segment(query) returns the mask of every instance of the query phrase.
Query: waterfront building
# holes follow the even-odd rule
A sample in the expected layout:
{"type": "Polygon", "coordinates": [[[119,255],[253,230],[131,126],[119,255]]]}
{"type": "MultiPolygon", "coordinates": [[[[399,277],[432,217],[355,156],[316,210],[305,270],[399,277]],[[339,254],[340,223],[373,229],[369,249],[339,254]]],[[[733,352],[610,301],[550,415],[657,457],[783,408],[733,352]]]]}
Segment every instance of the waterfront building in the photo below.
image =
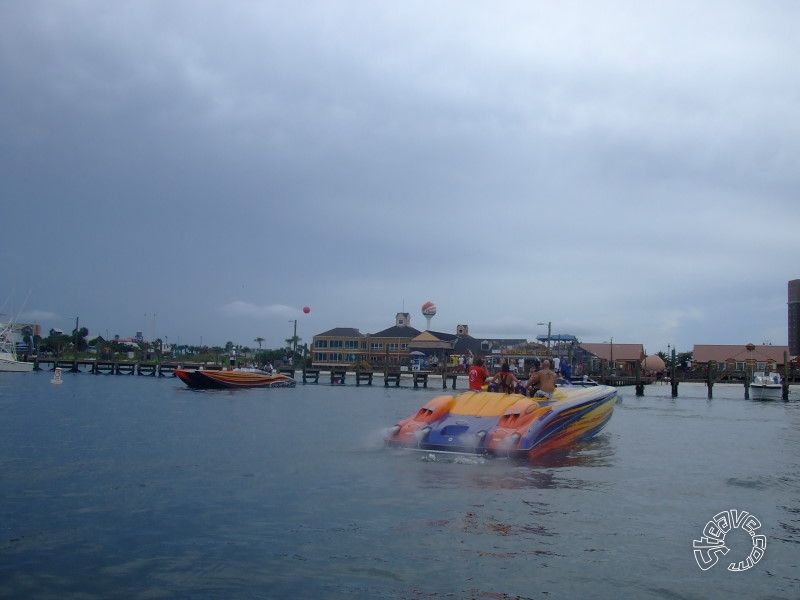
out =
{"type": "Polygon", "coordinates": [[[412,326],[409,313],[396,313],[395,325],[372,334],[363,334],[357,328],[339,327],[312,336],[312,362],[315,367],[345,367],[368,363],[375,368],[405,366],[410,364],[410,352],[423,352],[429,360],[435,357],[435,363],[458,361],[457,357],[466,356],[473,357],[480,356],[485,358],[488,367],[500,365],[503,360],[529,359],[534,356],[543,357],[548,356],[546,348],[540,344],[532,344],[537,348],[529,349],[527,340],[518,338],[475,338],[470,335],[468,324],[457,325],[455,334],[431,331],[421,332],[412,326]]]}
{"type": "Polygon", "coordinates": [[[363,334],[356,328],[339,327],[313,336],[312,345],[312,363],[319,367],[350,366],[359,363],[368,363],[374,366],[399,365],[408,363],[408,342],[421,332],[411,326],[409,313],[402,312],[396,314],[395,325],[373,334],[363,334]]]}
{"type": "Polygon", "coordinates": [[[426,362],[436,364],[448,364],[452,366],[459,364],[459,357],[475,355],[481,343],[468,335],[467,325],[458,325],[456,334],[426,330],[422,332],[411,340],[408,345],[409,352],[426,354],[426,362]]]}
{"type": "Polygon", "coordinates": [[[760,371],[774,371],[784,366],[784,353],[788,353],[789,346],[757,345],[752,344],[740,345],[697,345],[693,346],[693,364],[697,372],[706,373],[711,362],[716,363],[717,374],[737,379],[744,379],[747,372],[760,371]]]}
{"type": "Polygon", "coordinates": [[[580,343],[573,349],[573,371],[575,375],[604,373],[610,370],[618,375],[633,376],[636,372],[636,365],[641,363],[645,358],[644,346],[640,344],[635,344],[603,342],[604,343],[580,343]]]}
{"type": "Polygon", "coordinates": [[[468,325],[458,324],[454,334],[426,330],[411,340],[409,347],[409,351],[420,351],[432,355],[437,353],[432,351],[443,350],[441,358],[445,358],[452,355],[464,355],[473,356],[486,353],[482,349],[482,341],[469,335],[468,325]]]}
{"type": "Polygon", "coordinates": [[[427,330],[422,332],[410,340],[408,346],[409,352],[422,352],[431,357],[435,357],[440,360],[444,360],[454,353],[455,344],[458,339],[458,335],[427,330]]]}
{"type": "Polygon", "coordinates": [[[380,367],[387,366],[400,366],[408,363],[409,342],[421,332],[410,325],[410,313],[401,312],[396,314],[396,324],[391,327],[367,336],[367,360],[374,366],[380,367]]]}
{"type": "Polygon", "coordinates": [[[367,337],[356,328],[338,327],[314,336],[312,343],[312,363],[318,366],[332,366],[349,365],[367,360],[367,337]]]}
{"type": "Polygon", "coordinates": [[[796,279],[788,282],[788,341],[789,351],[792,356],[796,356],[800,355],[800,279],[796,279]]]}

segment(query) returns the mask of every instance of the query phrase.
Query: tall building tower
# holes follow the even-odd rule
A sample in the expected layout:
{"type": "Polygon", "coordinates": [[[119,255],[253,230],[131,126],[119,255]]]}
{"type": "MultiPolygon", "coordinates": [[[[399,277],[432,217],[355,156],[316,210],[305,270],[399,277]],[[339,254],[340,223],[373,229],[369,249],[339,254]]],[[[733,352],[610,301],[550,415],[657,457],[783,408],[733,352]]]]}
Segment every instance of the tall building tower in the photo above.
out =
{"type": "Polygon", "coordinates": [[[430,331],[430,326],[432,317],[436,316],[437,310],[436,305],[430,301],[426,301],[421,307],[421,311],[423,315],[426,319],[426,330],[430,331]]]}
{"type": "Polygon", "coordinates": [[[800,279],[796,279],[788,282],[788,335],[789,351],[790,355],[795,356],[800,355],[800,279]]]}

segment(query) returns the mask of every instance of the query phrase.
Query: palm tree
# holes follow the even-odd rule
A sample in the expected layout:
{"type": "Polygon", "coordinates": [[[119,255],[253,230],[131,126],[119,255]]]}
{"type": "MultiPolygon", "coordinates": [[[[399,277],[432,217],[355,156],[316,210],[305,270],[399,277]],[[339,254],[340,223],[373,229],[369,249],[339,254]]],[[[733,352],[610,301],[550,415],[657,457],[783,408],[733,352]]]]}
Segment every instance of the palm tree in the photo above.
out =
{"type": "Polygon", "coordinates": [[[266,340],[265,339],[261,337],[258,337],[253,340],[258,343],[259,348],[259,352],[262,348],[262,342],[266,340]]]}
{"type": "Polygon", "coordinates": [[[297,354],[297,345],[301,339],[299,336],[295,335],[291,337],[286,339],[287,347],[288,351],[291,355],[291,358],[293,365],[295,361],[297,354]]]}

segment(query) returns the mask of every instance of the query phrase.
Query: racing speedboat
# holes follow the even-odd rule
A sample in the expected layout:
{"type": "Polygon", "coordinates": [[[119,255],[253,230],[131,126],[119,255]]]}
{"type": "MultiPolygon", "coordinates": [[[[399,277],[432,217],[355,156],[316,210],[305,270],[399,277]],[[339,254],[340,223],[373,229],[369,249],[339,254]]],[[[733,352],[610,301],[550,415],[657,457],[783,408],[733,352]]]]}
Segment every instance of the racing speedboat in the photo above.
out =
{"type": "Polygon", "coordinates": [[[227,370],[189,369],[175,369],[175,375],[191,388],[196,389],[219,389],[242,388],[275,387],[293,387],[297,384],[294,379],[282,373],[272,373],[256,369],[227,370]]]}
{"type": "Polygon", "coordinates": [[[413,415],[402,420],[389,430],[386,445],[434,451],[444,451],[518,457],[535,458],[553,450],[565,448],[576,442],[588,439],[599,433],[611,417],[617,397],[617,389],[609,386],[578,387],[574,386],[558,386],[550,398],[530,398],[521,394],[507,394],[484,391],[472,391],[454,395],[444,395],[433,398],[413,415]]]}

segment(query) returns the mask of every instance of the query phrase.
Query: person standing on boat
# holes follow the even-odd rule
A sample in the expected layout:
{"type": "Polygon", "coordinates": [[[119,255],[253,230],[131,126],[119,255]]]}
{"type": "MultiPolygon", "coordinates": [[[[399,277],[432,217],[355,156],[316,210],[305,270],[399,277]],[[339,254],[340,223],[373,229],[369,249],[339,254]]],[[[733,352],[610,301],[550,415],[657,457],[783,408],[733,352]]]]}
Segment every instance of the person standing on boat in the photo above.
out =
{"type": "Polygon", "coordinates": [[[482,359],[476,358],[468,370],[469,390],[481,390],[488,376],[488,372],[483,365],[482,359]]]}
{"type": "Polygon", "coordinates": [[[550,399],[555,389],[557,376],[550,368],[550,361],[546,359],[542,361],[542,368],[531,375],[527,382],[526,387],[528,390],[537,389],[533,396],[534,398],[539,397],[550,399]]]}
{"type": "Polygon", "coordinates": [[[569,362],[566,358],[562,358],[560,365],[560,369],[562,377],[566,380],[569,381],[571,377],[571,366],[569,362]]]}

